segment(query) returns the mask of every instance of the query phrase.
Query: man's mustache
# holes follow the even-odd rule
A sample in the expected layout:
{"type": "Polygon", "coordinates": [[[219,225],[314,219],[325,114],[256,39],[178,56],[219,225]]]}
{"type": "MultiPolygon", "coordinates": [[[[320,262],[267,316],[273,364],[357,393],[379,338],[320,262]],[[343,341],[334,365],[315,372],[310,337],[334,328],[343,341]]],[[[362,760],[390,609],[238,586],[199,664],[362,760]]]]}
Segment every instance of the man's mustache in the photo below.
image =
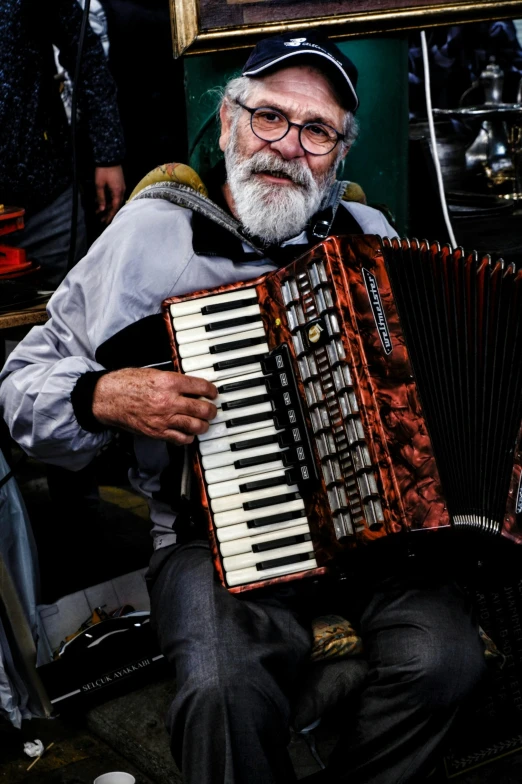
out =
{"type": "Polygon", "coordinates": [[[242,163],[244,170],[244,180],[253,174],[264,172],[276,174],[283,174],[289,178],[295,184],[302,187],[309,187],[311,183],[311,174],[299,164],[291,161],[287,161],[272,155],[267,155],[264,153],[257,153],[249,160],[242,163]]]}

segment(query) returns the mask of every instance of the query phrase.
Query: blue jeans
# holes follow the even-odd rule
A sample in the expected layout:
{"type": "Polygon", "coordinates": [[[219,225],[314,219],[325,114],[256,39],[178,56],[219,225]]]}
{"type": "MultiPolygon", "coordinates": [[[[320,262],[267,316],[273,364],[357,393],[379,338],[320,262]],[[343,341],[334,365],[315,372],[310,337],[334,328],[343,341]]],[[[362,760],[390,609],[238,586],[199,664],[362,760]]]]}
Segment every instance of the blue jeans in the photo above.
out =
{"type": "MultiPolygon", "coordinates": [[[[39,277],[41,290],[55,290],[66,274],[70,242],[71,213],[72,209],[72,185],[63,192],[48,206],[28,218],[22,231],[1,239],[3,243],[10,246],[24,248],[28,258],[41,266],[39,277]]],[[[87,250],[84,214],[79,198],[75,262],[84,256],[87,250]]]]}
{"type": "MultiPolygon", "coordinates": [[[[168,716],[172,752],[187,784],[288,784],[296,780],[286,750],[289,737],[290,705],[310,653],[309,596],[299,588],[285,587],[232,595],[217,582],[207,545],[203,541],[156,551],[149,570],[152,616],[162,651],[176,671],[177,691],[168,716]]],[[[461,703],[485,673],[484,652],[467,598],[456,585],[423,569],[374,584],[359,608],[358,622],[370,671],[359,702],[347,716],[343,734],[320,781],[356,784],[406,784],[425,774],[461,703]]]]}

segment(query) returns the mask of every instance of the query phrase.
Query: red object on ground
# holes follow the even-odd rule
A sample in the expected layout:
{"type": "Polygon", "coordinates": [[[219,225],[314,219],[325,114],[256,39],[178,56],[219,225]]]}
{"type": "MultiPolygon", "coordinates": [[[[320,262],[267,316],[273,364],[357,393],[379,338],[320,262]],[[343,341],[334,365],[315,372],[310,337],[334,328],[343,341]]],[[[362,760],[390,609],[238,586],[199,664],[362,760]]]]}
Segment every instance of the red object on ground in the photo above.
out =
{"type": "MultiPolygon", "coordinates": [[[[27,259],[26,253],[23,248],[17,248],[6,245],[0,244],[0,278],[8,278],[20,276],[36,270],[37,268],[33,262],[27,259]]],[[[9,234],[24,229],[24,217],[25,209],[18,207],[0,205],[0,236],[9,234]]]]}

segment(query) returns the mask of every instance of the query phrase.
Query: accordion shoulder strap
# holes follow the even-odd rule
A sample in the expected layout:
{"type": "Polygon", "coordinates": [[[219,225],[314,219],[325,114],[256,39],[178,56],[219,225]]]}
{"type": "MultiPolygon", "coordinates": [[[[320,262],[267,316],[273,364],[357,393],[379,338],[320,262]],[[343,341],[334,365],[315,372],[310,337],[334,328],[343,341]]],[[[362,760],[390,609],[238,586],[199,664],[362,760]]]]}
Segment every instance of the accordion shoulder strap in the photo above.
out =
{"type": "Polygon", "coordinates": [[[361,228],[357,221],[346,209],[338,213],[339,206],[344,197],[350,182],[345,180],[336,180],[332,186],[327,197],[323,203],[320,210],[314,217],[311,227],[311,236],[317,240],[322,240],[331,235],[348,233],[351,234],[363,233],[361,228]],[[342,221],[336,220],[342,214],[342,221]]]}

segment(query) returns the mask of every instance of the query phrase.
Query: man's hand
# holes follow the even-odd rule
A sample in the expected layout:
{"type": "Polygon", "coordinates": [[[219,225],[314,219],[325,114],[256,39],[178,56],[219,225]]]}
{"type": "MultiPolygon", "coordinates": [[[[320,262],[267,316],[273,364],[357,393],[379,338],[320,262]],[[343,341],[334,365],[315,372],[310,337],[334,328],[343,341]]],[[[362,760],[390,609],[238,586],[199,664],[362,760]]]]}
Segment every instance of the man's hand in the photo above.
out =
{"type": "Polygon", "coordinates": [[[126,368],[103,375],[97,382],[93,398],[93,414],[102,424],[119,427],[133,432],[183,445],[191,443],[196,435],[208,431],[209,423],[217,414],[217,407],[209,401],[196,399],[201,396],[213,399],[218,394],[215,386],[205,380],[172,372],[146,368],[126,368]]]}
{"type": "Polygon", "coordinates": [[[95,182],[97,206],[96,214],[101,214],[101,220],[106,226],[110,223],[119,209],[122,205],[125,191],[125,184],[122,167],[120,166],[113,166],[109,167],[96,167],[95,172],[95,182]]]}

